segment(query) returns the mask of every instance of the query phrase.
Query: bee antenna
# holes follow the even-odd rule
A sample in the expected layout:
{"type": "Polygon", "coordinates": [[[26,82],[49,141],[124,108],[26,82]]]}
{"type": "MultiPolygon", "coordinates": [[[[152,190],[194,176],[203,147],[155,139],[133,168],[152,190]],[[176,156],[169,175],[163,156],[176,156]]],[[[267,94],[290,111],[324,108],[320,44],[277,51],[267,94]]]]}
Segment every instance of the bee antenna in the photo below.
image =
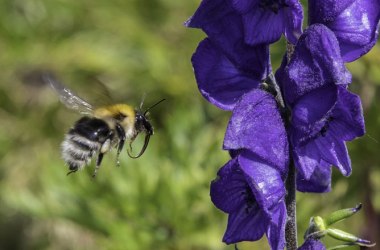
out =
{"type": "Polygon", "coordinates": [[[165,98],[161,100],[156,103],[144,111],[143,115],[144,113],[144,117],[149,111],[150,110],[162,102],[166,100],[165,98]]]}

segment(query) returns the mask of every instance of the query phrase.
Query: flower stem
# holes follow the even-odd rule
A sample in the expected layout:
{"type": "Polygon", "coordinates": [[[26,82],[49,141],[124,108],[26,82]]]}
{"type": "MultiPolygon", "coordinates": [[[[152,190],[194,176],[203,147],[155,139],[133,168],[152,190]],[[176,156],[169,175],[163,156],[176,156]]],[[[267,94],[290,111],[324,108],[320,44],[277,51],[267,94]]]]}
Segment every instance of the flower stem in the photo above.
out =
{"type": "Polygon", "coordinates": [[[287,221],[285,231],[286,246],[287,250],[296,250],[298,245],[297,240],[297,235],[296,212],[296,171],[294,163],[292,159],[290,159],[289,170],[285,185],[287,192],[286,198],[285,199],[287,211],[287,221]]]}
{"type": "MultiPolygon", "coordinates": [[[[289,170],[285,185],[287,192],[285,199],[287,212],[287,221],[285,231],[286,246],[287,250],[296,250],[298,245],[297,240],[297,234],[296,211],[296,170],[294,162],[290,151],[289,156],[289,170]]],[[[295,46],[287,41],[286,45],[287,53],[287,62],[289,63],[294,52],[295,46]]],[[[287,127],[290,124],[286,124],[287,127]]],[[[289,145],[291,143],[289,140],[289,145]]]]}

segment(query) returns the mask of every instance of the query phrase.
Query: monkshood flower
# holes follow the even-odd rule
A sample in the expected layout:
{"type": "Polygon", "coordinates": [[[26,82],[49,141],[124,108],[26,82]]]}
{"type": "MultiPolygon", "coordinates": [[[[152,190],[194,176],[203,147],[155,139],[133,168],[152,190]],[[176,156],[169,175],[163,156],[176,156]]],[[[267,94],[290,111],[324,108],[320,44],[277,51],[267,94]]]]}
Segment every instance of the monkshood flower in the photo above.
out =
{"type": "Polygon", "coordinates": [[[255,89],[243,95],[235,107],[228,125],[224,141],[224,149],[232,152],[233,158],[218,173],[218,177],[211,185],[211,199],[218,208],[229,214],[228,226],[222,241],[230,244],[242,241],[256,241],[266,234],[272,249],[283,249],[285,243],[284,232],[286,220],[286,211],[284,201],[285,191],[283,180],[286,175],[288,160],[288,147],[285,129],[275,101],[272,95],[259,89],[255,89]]]}
{"type": "Polygon", "coordinates": [[[241,20],[241,16],[232,8],[230,1],[224,0],[204,0],[196,12],[186,23],[187,27],[202,28],[209,37],[201,42],[192,58],[192,61],[199,90],[206,99],[218,107],[225,110],[232,110],[235,104],[243,94],[257,87],[262,80],[265,79],[271,70],[270,63],[269,46],[252,46],[245,44],[244,39],[243,24],[241,20]]]}
{"type": "Polygon", "coordinates": [[[378,37],[380,13],[380,1],[376,0],[309,0],[309,23],[312,24],[320,23],[325,25],[334,32],[339,42],[343,59],[346,62],[352,62],[368,52],[375,44],[378,37]]]}
{"type": "Polygon", "coordinates": [[[245,149],[249,151],[265,162],[276,168],[284,178],[287,172],[287,167],[289,163],[289,157],[288,140],[282,118],[278,109],[277,103],[272,95],[265,91],[258,89],[254,89],[243,96],[236,105],[234,109],[226,130],[223,146],[223,150],[235,151],[245,149]]]}
{"type": "Polygon", "coordinates": [[[265,233],[267,237],[272,250],[283,250],[285,242],[286,209],[283,199],[285,192],[284,186],[277,170],[260,161],[256,161],[249,152],[244,152],[231,160],[223,167],[219,170],[217,179],[211,183],[211,198],[216,207],[229,214],[227,228],[222,241],[228,244],[232,244],[242,241],[255,241],[260,239],[265,233]]]}
{"type": "Polygon", "coordinates": [[[219,47],[214,44],[209,37],[200,43],[192,58],[193,67],[199,90],[208,101],[220,108],[226,110],[232,110],[237,102],[243,94],[258,87],[263,78],[266,78],[270,67],[268,66],[269,60],[269,52],[268,47],[250,47],[246,46],[248,49],[246,53],[243,51],[235,53],[236,57],[250,59],[243,62],[236,62],[236,60],[231,60],[219,47]]]}
{"type": "MultiPolygon", "coordinates": [[[[241,16],[233,9],[230,0],[204,0],[193,16],[184,24],[189,27],[202,29],[208,36],[217,57],[221,57],[223,61],[227,61],[243,72],[254,77],[259,80],[265,79],[268,74],[271,70],[270,63],[269,46],[265,45],[257,46],[252,46],[245,43],[244,38],[243,24],[241,20],[241,16]]],[[[207,62],[203,58],[199,58],[197,63],[207,62]]],[[[216,60],[219,58],[211,58],[211,60],[216,60]]],[[[207,65],[199,65],[199,68],[207,65]]],[[[221,64],[217,67],[219,68],[224,65],[221,64]]],[[[215,72],[206,72],[210,74],[215,72]]],[[[224,71],[224,68],[219,69],[224,71]]]]}
{"type": "Polygon", "coordinates": [[[284,34],[287,40],[293,44],[295,44],[302,32],[303,10],[301,5],[298,0],[232,0],[234,9],[242,16],[244,27],[244,32],[245,42],[250,45],[269,44],[279,40],[282,34],[284,34]]]}
{"type": "Polygon", "coordinates": [[[321,192],[328,191],[330,181],[325,181],[332,176],[328,168],[332,165],[337,167],[343,175],[348,176],[351,172],[351,166],[345,143],[364,134],[364,122],[360,98],[346,89],[351,78],[339,53],[339,44],[333,32],[323,25],[311,25],[299,39],[291,60],[287,65],[280,68],[276,75],[281,84],[284,94],[285,102],[291,110],[290,127],[288,131],[292,149],[292,154],[297,168],[300,173],[298,191],[305,191],[321,192]],[[323,182],[318,181],[319,177],[324,177],[323,182]]]}

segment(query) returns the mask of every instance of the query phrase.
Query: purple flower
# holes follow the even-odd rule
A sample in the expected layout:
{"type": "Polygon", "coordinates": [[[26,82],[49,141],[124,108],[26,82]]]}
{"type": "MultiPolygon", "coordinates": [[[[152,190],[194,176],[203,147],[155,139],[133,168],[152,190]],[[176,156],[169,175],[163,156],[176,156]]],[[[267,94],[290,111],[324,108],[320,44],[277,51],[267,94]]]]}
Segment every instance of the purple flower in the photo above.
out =
{"type": "Polygon", "coordinates": [[[272,95],[262,90],[256,89],[244,95],[234,108],[233,113],[228,125],[225,136],[223,146],[224,150],[239,150],[244,149],[248,150],[264,161],[274,166],[285,176],[288,164],[288,141],[284,125],[275,100],[272,95]]]}
{"type": "Polygon", "coordinates": [[[378,36],[380,13],[380,1],[376,0],[309,0],[309,20],[310,24],[320,23],[325,25],[334,32],[339,42],[343,59],[346,62],[352,62],[368,52],[376,43],[378,36]]]}
{"type": "Polygon", "coordinates": [[[259,89],[255,89],[243,95],[235,107],[227,129],[224,141],[224,149],[232,151],[233,158],[219,171],[217,179],[211,184],[211,198],[215,205],[223,211],[229,214],[228,226],[223,241],[229,244],[244,241],[254,241],[259,239],[266,233],[272,249],[284,249],[284,230],[286,219],[286,211],[284,203],[285,190],[283,180],[286,175],[288,160],[288,147],[285,129],[275,101],[272,95],[259,89]]]}
{"type": "Polygon", "coordinates": [[[350,76],[344,65],[339,53],[339,45],[333,33],[326,27],[322,25],[313,25],[302,35],[295,49],[294,55],[288,65],[280,70],[277,75],[283,88],[286,102],[292,113],[290,121],[289,134],[292,147],[292,152],[295,164],[299,171],[298,186],[302,191],[324,192],[329,190],[329,185],[326,181],[330,179],[331,174],[325,167],[334,165],[346,176],[351,173],[351,166],[345,142],[353,139],[364,134],[364,123],[361,105],[359,97],[349,92],[346,88],[350,80],[350,76]],[[316,178],[318,176],[327,178],[323,180],[316,178]]]}
{"type": "Polygon", "coordinates": [[[280,69],[276,74],[277,79],[280,83],[281,88],[284,92],[285,102],[292,108],[297,100],[312,90],[325,86],[332,85],[348,85],[351,81],[351,75],[345,66],[341,57],[339,45],[334,33],[325,26],[320,24],[316,24],[309,27],[300,38],[298,42],[290,62],[284,62],[280,69]]]}
{"type": "Polygon", "coordinates": [[[204,0],[193,16],[185,23],[186,26],[194,28],[201,28],[207,35],[217,53],[222,55],[234,65],[234,67],[238,68],[260,80],[265,79],[268,74],[271,70],[269,59],[269,48],[267,45],[255,46],[248,45],[244,41],[243,25],[241,20],[241,16],[233,9],[229,0],[204,0]]]}
{"type": "Polygon", "coordinates": [[[264,163],[259,159],[245,150],[219,170],[217,179],[211,183],[211,198],[216,207],[229,214],[227,228],[224,236],[223,241],[228,244],[236,243],[242,241],[255,241],[260,239],[265,233],[272,249],[280,250],[284,249],[285,239],[284,235],[286,219],[286,211],[283,199],[285,192],[281,177],[277,170],[264,163]]]}
{"type": "Polygon", "coordinates": [[[308,238],[301,247],[298,248],[298,250],[326,250],[326,248],[319,240],[311,239],[313,238],[308,238]]]}
{"type": "Polygon", "coordinates": [[[351,93],[343,87],[338,86],[335,93],[330,93],[335,89],[323,89],[323,91],[316,90],[302,98],[296,105],[293,112],[292,125],[290,135],[293,145],[294,158],[296,165],[306,179],[309,179],[316,167],[326,162],[337,167],[343,175],[348,176],[351,172],[351,166],[345,142],[352,140],[364,134],[364,122],[360,98],[356,95],[351,93]],[[325,100],[330,103],[335,101],[332,107],[324,113],[323,107],[319,108],[316,104],[316,100],[325,100]],[[322,114],[317,117],[308,114],[322,114]]]}
{"type": "MultiPolygon", "coordinates": [[[[251,60],[241,64],[235,62],[229,59],[223,51],[213,44],[213,42],[208,38],[200,43],[192,58],[193,67],[199,90],[206,99],[213,104],[222,109],[228,110],[232,110],[242,95],[259,86],[261,80],[266,77],[268,67],[269,51],[267,48],[258,47],[254,49],[249,49],[251,60]]],[[[248,54],[244,54],[241,58],[245,57],[248,58],[248,54]]]]}
{"type": "Polygon", "coordinates": [[[303,13],[302,6],[298,0],[232,0],[234,9],[241,14],[244,26],[244,32],[245,42],[252,45],[265,44],[269,44],[279,40],[282,34],[293,44],[296,44],[298,38],[302,32],[302,27],[303,13]]]}
{"type": "Polygon", "coordinates": [[[208,38],[201,42],[193,56],[192,61],[199,90],[206,99],[221,109],[232,110],[235,104],[243,94],[258,86],[261,81],[266,78],[271,70],[269,52],[269,46],[265,45],[257,46],[252,46],[245,43],[244,39],[243,24],[240,16],[234,9],[230,1],[224,0],[204,0],[193,16],[186,23],[187,27],[200,28],[206,32],[208,38]]]}

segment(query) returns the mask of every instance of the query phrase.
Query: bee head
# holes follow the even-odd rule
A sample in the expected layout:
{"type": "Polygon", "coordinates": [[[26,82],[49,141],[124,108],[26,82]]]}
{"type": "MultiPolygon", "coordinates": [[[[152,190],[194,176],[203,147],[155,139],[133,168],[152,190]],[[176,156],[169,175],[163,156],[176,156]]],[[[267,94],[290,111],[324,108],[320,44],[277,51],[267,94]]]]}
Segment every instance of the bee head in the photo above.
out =
{"type": "MultiPolygon", "coordinates": [[[[147,118],[148,113],[150,109],[151,109],[166,99],[163,99],[158,102],[143,112],[137,110],[136,112],[135,119],[135,125],[136,137],[140,132],[145,132],[145,137],[144,144],[140,152],[137,156],[132,156],[128,150],[128,155],[132,158],[137,158],[141,156],[145,151],[149,143],[150,137],[154,133],[153,128],[153,127],[147,118]]],[[[131,149],[131,145],[130,143],[130,147],[131,149]]],[[[133,141],[132,139],[131,144],[133,141]]]]}
{"type": "Polygon", "coordinates": [[[146,116],[144,112],[144,114],[138,111],[136,112],[135,121],[135,129],[137,133],[145,132],[148,136],[153,135],[153,128],[146,116]]]}

